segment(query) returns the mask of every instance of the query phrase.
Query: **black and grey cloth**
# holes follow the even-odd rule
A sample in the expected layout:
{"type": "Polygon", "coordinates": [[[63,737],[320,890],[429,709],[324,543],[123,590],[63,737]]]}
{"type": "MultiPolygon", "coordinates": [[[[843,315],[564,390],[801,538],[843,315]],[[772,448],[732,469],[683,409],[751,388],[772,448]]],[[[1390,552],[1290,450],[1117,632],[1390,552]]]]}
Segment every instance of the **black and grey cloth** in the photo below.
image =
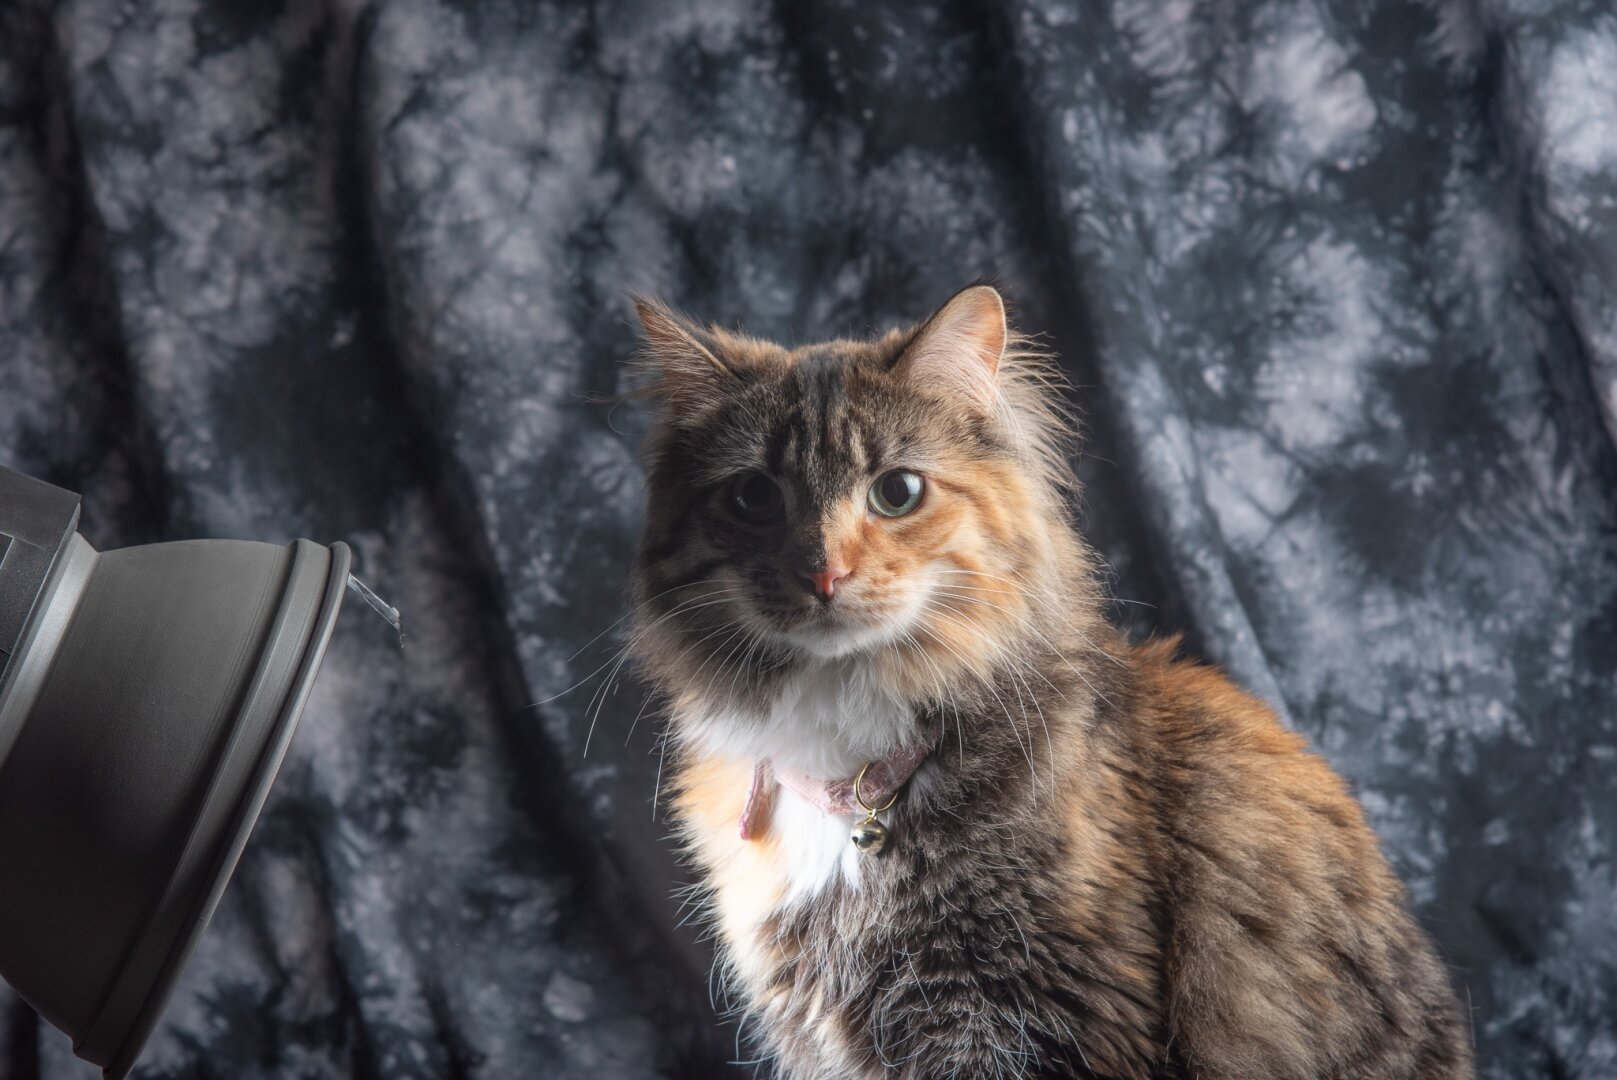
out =
{"type": "MultiPolygon", "coordinates": [[[[1109,560],[1120,618],[1138,632],[1175,630],[1265,698],[1349,776],[1470,1002],[1485,1077],[1612,1077],[1617,1063],[1617,20],[1609,4],[1543,0],[864,3],[703,0],[573,3],[317,0],[235,3],[12,0],[0,7],[0,459],[85,495],[84,532],[100,548],[193,536],[346,539],[365,579],[406,613],[406,646],[357,604],[345,616],[264,821],[141,1066],[146,1077],[714,1077],[750,1052],[711,1004],[707,954],[672,896],[681,881],[655,807],[660,727],[630,680],[608,682],[641,494],[634,410],[607,405],[633,341],[626,292],[654,291],[700,315],[792,341],[885,327],[924,314],[967,280],[992,272],[1066,362],[1087,427],[1085,526],[1109,560]]],[[[7,996],[0,1000],[0,1072],[19,1079],[87,1076],[60,1036],[7,996]]]]}

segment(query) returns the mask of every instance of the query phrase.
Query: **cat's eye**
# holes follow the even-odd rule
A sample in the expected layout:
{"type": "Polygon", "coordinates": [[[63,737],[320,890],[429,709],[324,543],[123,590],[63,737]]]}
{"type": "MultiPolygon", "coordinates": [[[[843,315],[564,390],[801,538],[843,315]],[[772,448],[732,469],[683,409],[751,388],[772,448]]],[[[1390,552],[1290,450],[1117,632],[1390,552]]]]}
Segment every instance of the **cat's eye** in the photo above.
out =
{"type": "Polygon", "coordinates": [[[921,476],[908,470],[898,469],[886,473],[876,480],[869,491],[868,502],[873,512],[886,517],[897,517],[910,513],[919,505],[924,489],[924,483],[921,476]]]}
{"type": "Polygon", "coordinates": [[[730,488],[730,502],[738,515],[749,520],[760,521],[767,520],[777,515],[783,506],[782,492],[773,480],[762,472],[745,473],[733,481],[730,488]]]}

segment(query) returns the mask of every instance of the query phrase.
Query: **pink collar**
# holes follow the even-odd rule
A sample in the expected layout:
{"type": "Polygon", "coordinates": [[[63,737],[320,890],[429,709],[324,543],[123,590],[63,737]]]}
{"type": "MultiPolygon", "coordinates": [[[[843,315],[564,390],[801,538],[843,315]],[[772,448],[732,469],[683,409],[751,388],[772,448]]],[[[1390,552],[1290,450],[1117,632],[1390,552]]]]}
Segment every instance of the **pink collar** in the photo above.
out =
{"type": "MultiPolygon", "coordinates": [[[[767,758],[757,763],[740,821],[740,835],[743,840],[754,840],[767,829],[769,812],[778,786],[784,785],[827,815],[860,815],[866,812],[854,795],[854,777],[825,781],[796,770],[775,770],[767,758]]],[[[885,805],[913,775],[930,753],[924,744],[899,749],[887,758],[871,763],[859,787],[866,804],[877,807],[885,805]]]]}

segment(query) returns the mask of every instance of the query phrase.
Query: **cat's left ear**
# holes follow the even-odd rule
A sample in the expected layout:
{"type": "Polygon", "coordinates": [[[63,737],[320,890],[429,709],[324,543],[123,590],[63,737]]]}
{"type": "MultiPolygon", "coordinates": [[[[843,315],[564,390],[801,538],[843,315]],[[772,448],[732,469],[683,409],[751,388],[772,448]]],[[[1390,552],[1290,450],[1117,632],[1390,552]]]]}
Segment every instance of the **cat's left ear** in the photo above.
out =
{"type": "Polygon", "coordinates": [[[980,412],[991,412],[997,400],[996,374],[1009,338],[1004,302],[996,289],[986,285],[974,285],[958,293],[923,324],[896,363],[894,370],[906,379],[959,397],[980,412]]]}

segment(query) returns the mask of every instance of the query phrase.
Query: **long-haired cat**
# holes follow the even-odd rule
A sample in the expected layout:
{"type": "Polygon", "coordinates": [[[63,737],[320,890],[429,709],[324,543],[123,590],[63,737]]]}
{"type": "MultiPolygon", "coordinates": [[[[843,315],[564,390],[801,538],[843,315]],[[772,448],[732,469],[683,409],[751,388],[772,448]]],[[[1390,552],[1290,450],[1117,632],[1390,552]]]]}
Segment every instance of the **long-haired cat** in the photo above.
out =
{"type": "Polygon", "coordinates": [[[975,285],[911,330],[792,349],[687,321],[656,302],[642,301],[644,385],[658,412],[647,445],[650,510],[635,575],[635,654],[671,711],[677,823],[708,899],[727,979],[764,1053],[790,1078],[1039,1076],[1218,1080],[1465,1077],[1472,1073],[1467,1024],[1431,946],[1345,784],[1264,706],[1209,667],[1175,658],[1174,642],[1131,645],[1102,618],[1095,557],[1072,528],[1061,397],[1039,355],[1009,332],[998,292],[975,285]]]}

